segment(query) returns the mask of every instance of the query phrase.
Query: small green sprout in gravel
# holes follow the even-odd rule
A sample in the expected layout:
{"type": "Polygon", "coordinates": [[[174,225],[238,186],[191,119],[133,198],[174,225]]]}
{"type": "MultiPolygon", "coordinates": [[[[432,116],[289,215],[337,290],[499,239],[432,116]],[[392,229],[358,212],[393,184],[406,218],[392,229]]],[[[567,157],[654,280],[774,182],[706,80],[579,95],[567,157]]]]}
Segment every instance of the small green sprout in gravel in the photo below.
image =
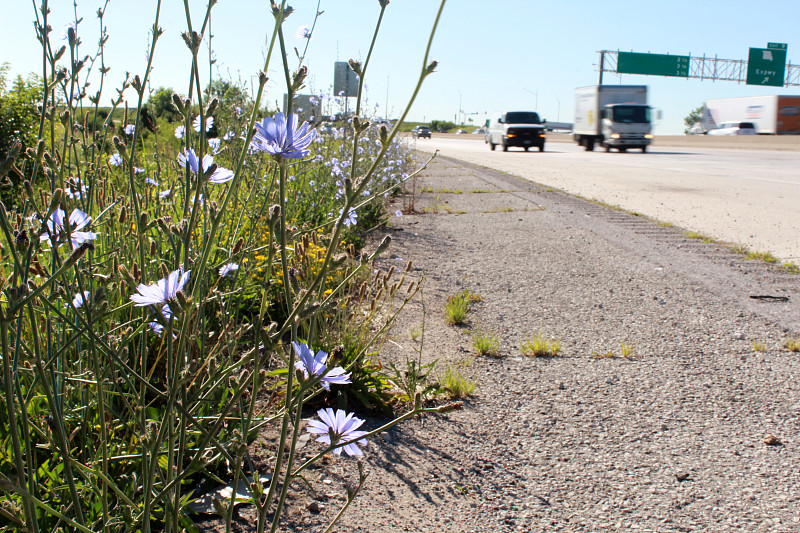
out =
{"type": "Polygon", "coordinates": [[[473,333],[473,346],[480,355],[497,356],[499,351],[499,339],[497,335],[491,332],[479,329],[473,333]]]}
{"type": "Polygon", "coordinates": [[[476,387],[476,380],[467,378],[463,374],[460,367],[468,365],[470,361],[466,361],[461,364],[449,363],[445,366],[442,375],[439,376],[439,384],[448,394],[452,398],[461,398],[472,395],[476,387]]]}
{"type": "Polygon", "coordinates": [[[549,357],[558,355],[561,349],[561,341],[557,339],[550,339],[542,335],[537,333],[523,342],[521,346],[521,350],[524,355],[539,357],[549,357]]]}
{"type": "Polygon", "coordinates": [[[461,325],[465,323],[468,313],[470,304],[481,299],[479,295],[472,294],[468,289],[465,289],[450,297],[449,296],[445,309],[445,321],[447,325],[461,325]]]}

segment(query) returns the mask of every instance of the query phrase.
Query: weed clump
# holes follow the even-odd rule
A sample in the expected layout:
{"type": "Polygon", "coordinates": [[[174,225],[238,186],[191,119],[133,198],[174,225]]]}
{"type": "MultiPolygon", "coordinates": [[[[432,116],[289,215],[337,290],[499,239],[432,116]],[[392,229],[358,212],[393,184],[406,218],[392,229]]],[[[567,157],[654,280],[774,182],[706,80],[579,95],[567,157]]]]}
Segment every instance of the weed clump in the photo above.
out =
{"type": "Polygon", "coordinates": [[[561,341],[557,339],[548,338],[538,333],[524,340],[520,348],[523,354],[527,356],[542,357],[550,357],[557,356],[561,350],[561,341]]]}
{"type": "Polygon", "coordinates": [[[461,325],[465,323],[468,315],[470,304],[481,300],[480,295],[473,294],[467,289],[463,289],[453,296],[449,297],[445,309],[445,321],[447,325],[461,325]]]}

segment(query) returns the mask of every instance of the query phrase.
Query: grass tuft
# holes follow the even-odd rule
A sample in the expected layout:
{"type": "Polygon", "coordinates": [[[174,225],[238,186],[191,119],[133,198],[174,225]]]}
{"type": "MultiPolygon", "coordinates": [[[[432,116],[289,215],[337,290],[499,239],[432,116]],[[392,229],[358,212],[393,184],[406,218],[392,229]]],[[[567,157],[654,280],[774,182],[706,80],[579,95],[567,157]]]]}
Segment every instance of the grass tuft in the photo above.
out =
{"type": "Polygon", "coordinates": [[[551,339],[547,338],[542,335],[537,333],[523,342],[521,348],[523,355],[539,357],[550,357],[558,355],[561,349],[561,341],[557,339],[551,339]]]}
{"type": "Polygon", "coordinates": [[[499,339],[496,334],[482,330],[476,330],[473,335],[473,346],[480,355],[496,356],[499,351],[499,339]]]}
{"type": "Polygon", "coordinates": [[[791,337],[786,339],[784,346],[788,351],[793,352],[800,352],[800,338],[791,337]]]}
{"type": "Polygon", "coordinates": [[[439,383],[440,387],[446,390],[451,398],[461,398],[472,395],[476,388],[476,380],[465,377],[459,367],[469,364],[468,360],[460,365],[451,363],[446,365],[442,374],[439,378],[439,383]]]}
{"type": "Polygon", "coordinates": [[[470,304],[481,299],[479,295],[472,294],[468,289],[463,289],[453,296],[449,297],[445,309],[445,321],[447,325],[460,325],[464,324],[467,318],[470,304]]]}

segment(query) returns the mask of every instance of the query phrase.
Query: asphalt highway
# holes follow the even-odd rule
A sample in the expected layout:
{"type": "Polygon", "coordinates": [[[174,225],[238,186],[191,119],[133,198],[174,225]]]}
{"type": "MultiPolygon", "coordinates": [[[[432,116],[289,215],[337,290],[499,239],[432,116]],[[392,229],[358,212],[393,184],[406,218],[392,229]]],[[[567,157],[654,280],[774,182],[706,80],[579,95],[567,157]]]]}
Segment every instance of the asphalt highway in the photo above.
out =
{"type": "Polygon", "coordinates": [[[434,135],[433,139],[410,141],[422,152],[440,151],[441,155],[493,168],[547,186],[630,210],[726,242],[741,244],[754,251],[771,253],[782,260],[800,264],[800,144],[791,139],[771,138],[754,138],[750,146],[742,137],[712,144],[701,140],[673,138],[655,142],[644,155],[638,150],[622,153],[599,150],[586,152],[563,135],[551,135],[542,154],[536,148],[526,153],[520,148],[512,148],[505,152],[499,146],[493,153],[484,142],[482,135],[434,135]]]}

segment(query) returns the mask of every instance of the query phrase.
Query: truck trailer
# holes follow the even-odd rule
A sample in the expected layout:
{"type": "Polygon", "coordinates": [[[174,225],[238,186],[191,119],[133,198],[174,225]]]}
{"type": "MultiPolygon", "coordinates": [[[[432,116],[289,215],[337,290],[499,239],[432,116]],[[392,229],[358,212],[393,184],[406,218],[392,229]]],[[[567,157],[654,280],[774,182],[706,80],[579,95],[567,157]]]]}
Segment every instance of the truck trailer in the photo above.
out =
{"type": "Polygon", "coordinates": [[[575,118],[573,129],[574,140],[588,151],[594,150],[595,145],[599,144],[608,151],[613,147],[624,153],[628,148],[637,148],[645,152],[653,137],[651,133],[651,110],[647,103],[647,87],[638,85],[600,85],[584,87],[576,89],[575,118]]]}
{"type": "Polygon", "coordinates": [[[702,123],[705,133],[720,127],[723,123],[735,121],[744,121],[754,123],[757,134],[800,134],[800,96],[780,95],[744,97],[706,100],[702,115],[702,123]]]}

